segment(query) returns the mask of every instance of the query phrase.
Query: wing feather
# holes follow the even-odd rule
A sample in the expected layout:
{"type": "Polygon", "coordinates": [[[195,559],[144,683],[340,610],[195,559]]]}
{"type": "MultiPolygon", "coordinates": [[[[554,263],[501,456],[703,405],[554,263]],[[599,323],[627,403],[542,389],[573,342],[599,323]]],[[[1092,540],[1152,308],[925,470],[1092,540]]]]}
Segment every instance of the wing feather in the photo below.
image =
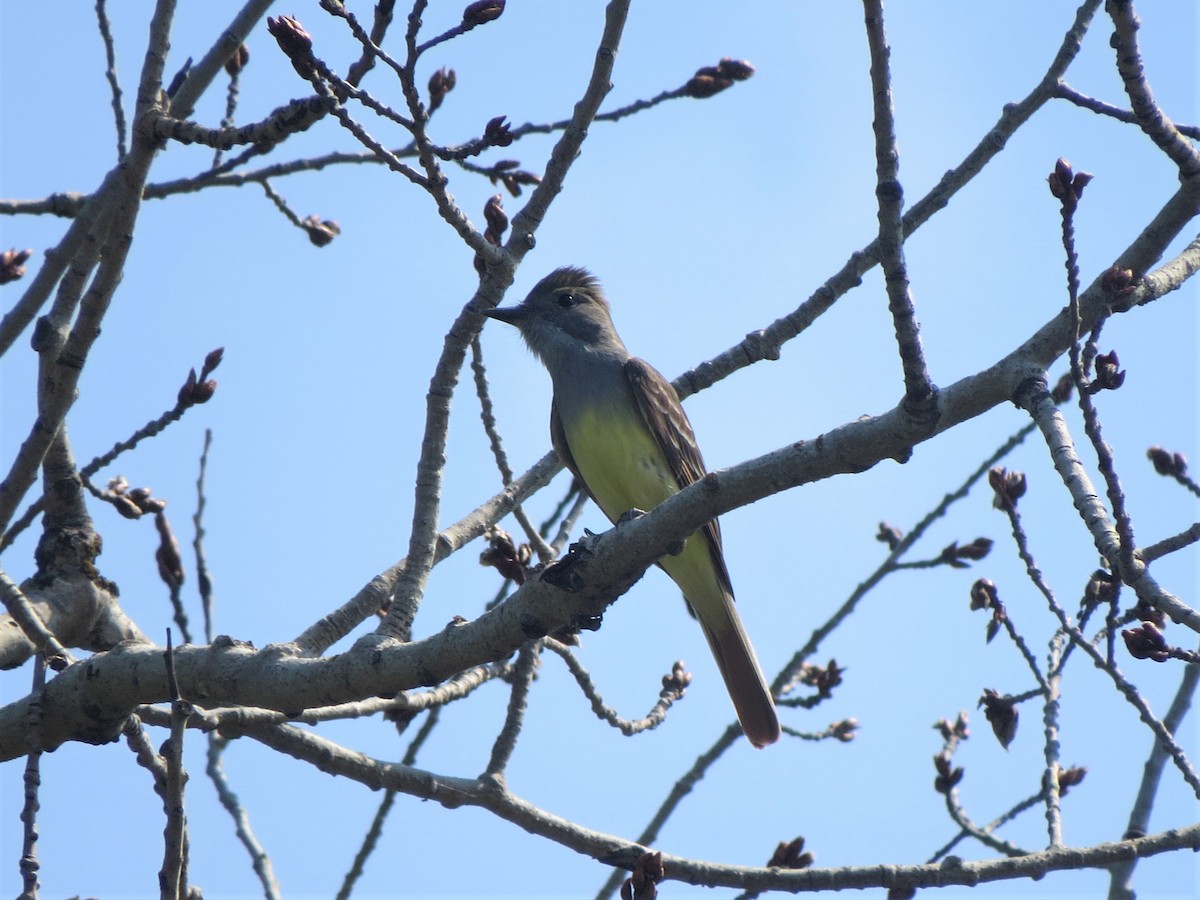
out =
{"type": "MultiPolygon", "coordinates": [[[[679,400],[677,391],[657,370],[643,360],[631,357],[623,366],[626,376],[643,417],[652,433],[659,437],[659,441],[670,468],[681,489],[703,478],[707,471],[692,428],[679,400]]],[[[732,597],[731,581],[725,564],[719,522],[714,517],[701,529],[723,589],[732,597]]]]}

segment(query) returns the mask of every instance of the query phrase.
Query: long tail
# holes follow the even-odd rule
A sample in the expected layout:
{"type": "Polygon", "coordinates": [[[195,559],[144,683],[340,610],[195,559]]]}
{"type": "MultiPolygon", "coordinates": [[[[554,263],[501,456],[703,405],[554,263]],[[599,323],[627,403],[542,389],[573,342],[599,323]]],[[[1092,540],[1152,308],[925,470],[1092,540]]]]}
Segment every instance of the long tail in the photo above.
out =
{"type": "Polygon", "coordinates": [[[758,749],[774,742],[780,737],[780,726],[769,688],[757,660],[752,646],[731,598],[726,596],[720,604],[693,604],[744,732],[751,743],[758,749]]]}

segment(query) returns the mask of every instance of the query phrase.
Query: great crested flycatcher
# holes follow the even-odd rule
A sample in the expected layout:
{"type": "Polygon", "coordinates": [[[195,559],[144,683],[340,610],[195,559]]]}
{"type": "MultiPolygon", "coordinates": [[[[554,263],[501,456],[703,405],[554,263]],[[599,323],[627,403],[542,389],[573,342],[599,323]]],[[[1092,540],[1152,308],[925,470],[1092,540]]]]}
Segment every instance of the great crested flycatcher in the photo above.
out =
{"type": "MultiPolygon", "coordinates": [[[[583,268],[563,267],[543,278],[519,306],[487,310],[486,315],[517,327],[530,349],[549,370],[553,383],[550,429],[554,450],[612,522],[632,509],[649,510],[707,473],[690,424],[673,387],[657,370],[629,353],[613,326],[609,306],[598,280],[583,268]]],[[[755,747],[763,747],[779,739],[780,728],[771,694],[734,605],[733,591],[723,556],[719,524],[715,518],[686,539],[682,552],[658,561],[675,582],[697,616],[725,682],[744,733],[755,747]]]]}

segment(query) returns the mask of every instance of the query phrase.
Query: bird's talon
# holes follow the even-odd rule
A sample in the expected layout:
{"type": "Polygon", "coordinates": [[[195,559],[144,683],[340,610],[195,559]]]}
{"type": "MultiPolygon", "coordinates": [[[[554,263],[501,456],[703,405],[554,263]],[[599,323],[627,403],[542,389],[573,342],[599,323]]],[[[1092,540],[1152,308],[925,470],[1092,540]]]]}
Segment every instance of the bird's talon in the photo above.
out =
{"type": "Polygon", "coordinates": [[[616,524],[619,526],[635,520],[645,515],[645,511],[637,508],[632,508],[622,513],[619,517],[616,524]]]}

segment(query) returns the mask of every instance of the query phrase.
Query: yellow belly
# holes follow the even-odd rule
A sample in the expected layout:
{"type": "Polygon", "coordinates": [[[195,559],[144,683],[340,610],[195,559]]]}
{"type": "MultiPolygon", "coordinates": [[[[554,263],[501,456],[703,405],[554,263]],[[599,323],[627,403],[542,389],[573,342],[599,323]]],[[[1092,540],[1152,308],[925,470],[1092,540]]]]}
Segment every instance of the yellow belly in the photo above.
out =
{"type": "Polygon", "coordinates": [[[636,409],[629,410],[629,414],[616,413],[610,408],[594,408],[564,424],[567,440],[576,465],[591,494],[608,518],[614,522],[625,512],[634,508],[647,511],[680,490],[665,458],[636,409]]]}

